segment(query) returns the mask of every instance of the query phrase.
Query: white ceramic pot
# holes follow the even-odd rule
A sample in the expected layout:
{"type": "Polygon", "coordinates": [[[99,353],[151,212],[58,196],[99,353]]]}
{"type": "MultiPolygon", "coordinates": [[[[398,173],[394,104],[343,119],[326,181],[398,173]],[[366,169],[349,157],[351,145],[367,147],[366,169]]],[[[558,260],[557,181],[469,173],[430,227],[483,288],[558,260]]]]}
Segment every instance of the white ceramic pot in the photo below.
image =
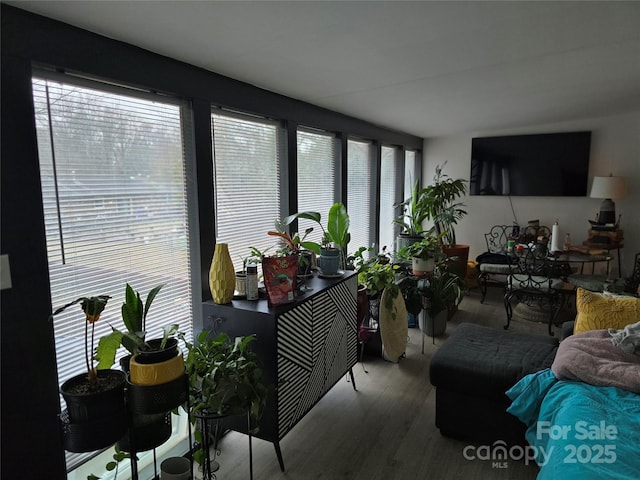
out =
{"type": "Polygon", "coordinates": [[[412,257],[412,266],[413,274],[420,277],[425,276],[429,273],[433,272],[435,266],[435,262],[434,258],[424,259],[416,257],[412,257]]]}

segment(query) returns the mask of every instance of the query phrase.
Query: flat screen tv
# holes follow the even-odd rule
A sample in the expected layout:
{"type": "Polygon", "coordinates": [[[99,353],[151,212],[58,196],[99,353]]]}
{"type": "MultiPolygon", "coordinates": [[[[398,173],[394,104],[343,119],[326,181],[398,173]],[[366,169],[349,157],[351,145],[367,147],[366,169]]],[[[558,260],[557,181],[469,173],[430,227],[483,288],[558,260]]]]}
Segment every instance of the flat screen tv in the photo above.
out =
{"type": "Polygon", "coordinates": [[[472,138],[471,169],[469,191],[471,195],[551,196],[586,196],[587,192],[591,131],[486,137],[472,138]]]}

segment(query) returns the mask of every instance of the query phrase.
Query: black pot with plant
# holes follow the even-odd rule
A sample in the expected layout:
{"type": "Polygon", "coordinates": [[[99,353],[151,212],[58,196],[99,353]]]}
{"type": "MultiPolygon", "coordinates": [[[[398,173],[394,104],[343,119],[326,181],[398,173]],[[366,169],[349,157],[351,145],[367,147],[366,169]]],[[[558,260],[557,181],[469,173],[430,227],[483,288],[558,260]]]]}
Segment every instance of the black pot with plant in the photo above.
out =
{"type": "Polygon", "coordinates": [[[84,359],[86,372],[68,379],[61,385],[60,391],[68,408],[60,416],[63,435],[63,442],[65,449],[74,452],[83,452],[92,451],[114,443],[125,432],[127,419],[124,399],[125,375],[120,371],[100,368],[94,365],[94,359],[91,353],[94,349],[95,338],[94,334],[95,326],[111,297],[106,295],[91,297],[81,297],[53,311],[52,318],[73,305],[79,304],[84,315],[84,359]]]}

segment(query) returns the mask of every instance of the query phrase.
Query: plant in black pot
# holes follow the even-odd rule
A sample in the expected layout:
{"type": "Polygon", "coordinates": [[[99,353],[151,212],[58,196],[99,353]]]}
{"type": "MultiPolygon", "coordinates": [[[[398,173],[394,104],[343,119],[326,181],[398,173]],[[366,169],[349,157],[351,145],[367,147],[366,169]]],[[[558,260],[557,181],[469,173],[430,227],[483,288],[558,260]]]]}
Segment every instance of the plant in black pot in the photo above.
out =
{"type": "Polygon", "coordinates": [[[268,396],[269,389],[263,380],[263,372],[256,354],[250,349],[254,336],[237,337],[233,342],[225,332],[211,338],[208,331],[203,331],[197,338],[197,343],[190,343],[181,335],[188,351],[185,363],[189,384],[190,410],[191,419],[196,425],[195,435],[198,446],[194,453],[194,460],[200,464],[206,463],[208,449],[202,448],[209,445],[209,439],[206,433],[206,422],[228,416],[246,416],[250,424],[248,428],[253,433],[257,433],[257,422],[261,415],[268,396]]]}
{"type": "Polygon", "coordinates": [[[410,197],[401,202],[395,204],[393,208],[401,208],[401,213],[393,222],[401,227],[400,234],[396,241],[396,251],[399,252],[404,248],[420,240],[423,236],[424,229],[423,222],[428,218],[428,213],[423,202],[421,202],[422,191],[419,187],[419,180],[415,181],[410,197]]]}
{"type": "Polygon", "coordinates": [[[124,399],[125,376],[123,372],[107,368],[103,369],[94,364],[95,324],[99,319],[111,297],[106,295],[91,297],[81,297],[55,310],[51,318],[73,305],[80,304],[84,319],[84,360],[86,371],[67,380],[61,385],[60,390],[67,407],[61,416],[63,435],[63,442],[66,450],[77,452],[92,451],[114,443],[126,430],[126,413],[124,399]]]}

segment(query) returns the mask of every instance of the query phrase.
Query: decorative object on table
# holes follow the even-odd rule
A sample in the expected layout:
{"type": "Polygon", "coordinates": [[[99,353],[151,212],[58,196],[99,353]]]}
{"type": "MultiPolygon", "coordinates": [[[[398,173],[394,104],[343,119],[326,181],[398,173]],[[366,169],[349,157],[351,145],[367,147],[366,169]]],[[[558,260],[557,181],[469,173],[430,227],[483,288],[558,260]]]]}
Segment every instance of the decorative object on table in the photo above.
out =
{"type": "Polygon", "coordinates": [[[93,364],[94,338],[95,326],[111,297],[107,295],[91,297],[81,297],[55,310],[50,318],[62,312],[72,305],[80,304],[84,319],[84,360],[86,372],[68,379],[61,385],[60,390],[67,407],[60,417],[63,436],[63,445],[66,450],[74,452],[84,452],[96,450],[112,444],[126,432],[126,415],[124,389],[126,378],[124,372],[110,369],[99,369],[93,364]]]}
{"type": "Polygon", "coordinates": [[[616,220],[616,216],[614,199],[623,199],[626,195],[626,183],[624,177],[615,177],[611,175],[607,177],[594,176],[590,194],[590,198],[599,198],[604,199],[601,204],[600,209],[595,221],[590,221],[592,228],[616,230],[619,222],[616,220]]]}
{"type": "Polygon", "coordinates": [[[421,195],[421,201],[426,209],[427,219],[433,221],[436,233],[442,237],[443,251],[449,258],[453,259],[451,263],[451,270],[461,278],[465,276],[470,245],[457,244],[455,229],[458,221],[468,213],[463,208],[465,204],[455,201],[467,193],[466,179],[452,179],[446,174],[442,173],[442,167],[437,165],[432,183],[423,189],[421,195]]]}
{"type": "Polygon", "coordinates": [[[231,302],[234,294],[236,281],[235,276],[235,270],[229,252],[228,243],[216,243],[214,253],[209,273],[209,285],[214,303],[221,304],[225,304],[231,302]]]}
{"type": "MultiPolygon", "coordinates": [[[[330,208],[328,212],[326,229],[322,224],[320,213],[313,211],[308,211],[296,213],[288,216],[283,220],[283,225],[289,225],[293,222],[302,219],[310,220],[318,224],[323,232],[322,237],[321,244],[309,241],[301,242],[301,246],[319,255],[318,260],[318,268],[323,275],[332,277],[338,275],[338,270],[345,270],[347,262],[346,248],[350,238],[349,231],[349,216],[345,206],[341,203],[334,203],[330,208]]],[[[310,233],[309,229],[305,233],[310,233]]]]}
{"type": "Polygon", "coordinates": [[[383,347],[383,359],[396,363],[404,356],[406,349],[408,332],[407,313],[404,299],[397,285],[393,284],[385,288],[380,299],[380,331],[383,347]]]}
{"type": "Polygon", "coordinates": [[[295,294],[297,278],[298,260],[298,255],[290,255],[288,256],[273,256],[263,257],[262,262],[265,290],[266,289],[269,305],[274,306],[286,303],[292,303],[295,299],[295,294]]]}

